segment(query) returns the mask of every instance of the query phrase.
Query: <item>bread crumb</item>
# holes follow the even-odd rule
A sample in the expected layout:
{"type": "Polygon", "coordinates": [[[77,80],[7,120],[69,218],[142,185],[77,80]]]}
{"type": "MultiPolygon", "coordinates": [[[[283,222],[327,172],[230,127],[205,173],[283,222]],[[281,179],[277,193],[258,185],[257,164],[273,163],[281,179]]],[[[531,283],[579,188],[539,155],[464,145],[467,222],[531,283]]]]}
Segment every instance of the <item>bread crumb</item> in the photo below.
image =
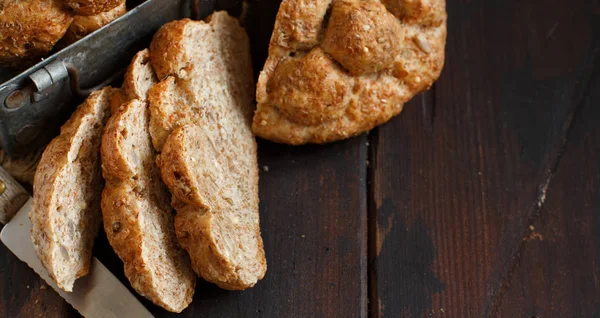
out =
{"type": "Polygon", "coordinates": [[[263,171],[268,172],[269,172],[269,167],[267,165],[263,165],[263,171]]]}
{"type": "Polygon", "coordinates": [[[366,53],[370,52],[369,51],[368,47],[363,47],[363,51],[366,53]]]}
{"type": "Polygon", "coordinates": [[[304,233],[303,235],[301,235],[302,238],[306,238],[305,237],[304,233]]]}
{"type": "Polygon", "coordinates": [[[26,285],[26,288],[29,289],[30,287],[30,285],[26,285]]]}
{"type": "Polygon", "coordinates": [[[530,235],[524,237],[523,240],[524,241],[536,240],[543,241],[544,237],[539,233],[534,231],[532,231],[530,235]]]}
{"type": "Polygon", "coordinates": [[[534,229],[535,231],[535,228],[532,224],[531,226],[530,224],[529,229],[533,231],[534,229]]]}
{"type": "Polygon", "coordinates": [[[440,312],[443,313],[445,312],[443,308],[440,308],[440,312]]]}
{"type": "Polygon", "coordinates": [[[38,304],[39,303],[39,299],[36,299],[34,302],[34,304],[38,304]]]}
{"type": "Polygon", "coordinates": [[[47,288],[48,287],[44,284],[41,284],[40,286],[40,290],[46,290],[47,288]]]}
{"type": "Polygon", "coordinates": [[[266,126],[267,125],[267,121],[266,120],[262,120],[260,123],[261,126],[266,126]]]}
{"type": "Polygon", "coordinates": [[[370,145],[369,141],[368,140],[366,143],[365,141],[365,144],[368,148],[370,145]]]}
{"type": "Polygon", "coordinates": [[[370,29],[371,27],[369,25],[365,25],[361,28],[365,31],[371,30],[370,29]]]}

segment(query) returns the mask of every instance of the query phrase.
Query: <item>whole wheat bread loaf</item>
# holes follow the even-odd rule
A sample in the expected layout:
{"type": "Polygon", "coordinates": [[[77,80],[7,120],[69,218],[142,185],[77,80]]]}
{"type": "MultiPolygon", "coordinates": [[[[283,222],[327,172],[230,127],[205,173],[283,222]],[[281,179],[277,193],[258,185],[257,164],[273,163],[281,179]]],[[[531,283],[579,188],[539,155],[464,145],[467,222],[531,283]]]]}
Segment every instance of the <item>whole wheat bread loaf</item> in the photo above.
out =
{"type": "Polygon", "coordinates": [[[74,281],[88,273],[93,243],[101,222],[100,197],[103,186],[100,165],[99,152],[103,127],[109,117],[109,106],[112,94],[118,89],[107,87],[91,94],[83,104],[79,106],[68,121],[62,126],[60,135],[47,146],[38,165],[34,179],[32,208],[29,215],[32,224],[31,237],[37,255],[51,277],[61,289],[72,292],[74,281]]]}
{"type": "Polygon", "coordinates": [[[155,147],[163,152],[156,158],[163,179],[173,194],[172,204],[177,211],[175,226],[179,242],[190,254],[194,270],[205,279],[225,289],[239,290],[253,286],[266,273],[266,264],[259,224],[258,193],[257,145],[251,131],[251,120],[253,109],[253,80],[247,35],[237,20],[221,11],[210,16],[206,22],[185,20],[168,23],[157,32],[150,46],[151,63],[161,82],[151,88],[148,95],[151,115],[150,131],[155,147]]]}
{"type": "Polygon", "coordinates": [[[108,122],[103,136],[101,154],[106,185],[102,195],[102,211],[105,231],[111,245],[124,264],[127,277],[136,291],[167,310],[180,313],[192,300],[196,278],[191,266],[189,256],[179,245],[175,233],[172,209],[169,204],[170,195],[160,178],[159,171],[154,162],[156,154],[152,145],[148,129],[149,114],[145,97],[148,88],[157,81],[148,60],[148,51],[144,50],[136,55],[128,69],[123,86],[125,95],[129,100],[118,108],[108,122]]]}

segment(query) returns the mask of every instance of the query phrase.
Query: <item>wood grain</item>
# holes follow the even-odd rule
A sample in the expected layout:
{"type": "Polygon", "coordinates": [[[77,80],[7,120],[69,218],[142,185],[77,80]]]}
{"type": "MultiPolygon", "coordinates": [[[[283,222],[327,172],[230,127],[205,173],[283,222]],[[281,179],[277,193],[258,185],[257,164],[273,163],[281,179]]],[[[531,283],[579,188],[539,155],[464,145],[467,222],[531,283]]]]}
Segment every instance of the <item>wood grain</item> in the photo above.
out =
{"type": "MultiPolygon", "coordinates": [[[[193,302],[180,316],[185,317],[365,317],[367,313],[367,259],[366,181],[366,136],[325,146],[294,147],[275,144],[263,141],[259,143],[261,227],[266,251],[268,269],[265,278],[252,288],[241,292],[229,292],[199,280],[193,302]]],[[[176,316],[144,301],[145,305],[158,317],[176,316]]]]}
{"type": "Polygon", "coordinates": [[[524,231],[519,257],[503,295],[497,299],[497,305],[491,313],[493,316],[516,317],[595,317],[600,315],[600,140],[600,71],[596,63],[596,72],[590,84],[588,93],[582,104],[582,109],[574,119],[562,157],[540,205],[538,215],[524,231]]]}
{"type": "Polygon", "coordinates": [[[0,167],[0,223],[6,223],[16,214],[29,198],[29,195],[26,191],[7,171],[0,167]]]}
{"type": "Polygon", "coordinates": [[[370,135],[372,168],[369,172],[370,268],[370,307],[372,316],[399,315],[409,317],[444,314],[450,317],[478,317],[491,315],[508,284],[524,231],[537,214],[536,207],[551,179],[552,171],[556,166],[572,116],[586,93],[597,53],[595,43],[598,34],[590,1],[576,1],[557,3],[551,6],[540,6],[538,1],[448,1],[449,24],[446,65],[440,79],[431,91],[415,98],[400,116],[370,135]]]}

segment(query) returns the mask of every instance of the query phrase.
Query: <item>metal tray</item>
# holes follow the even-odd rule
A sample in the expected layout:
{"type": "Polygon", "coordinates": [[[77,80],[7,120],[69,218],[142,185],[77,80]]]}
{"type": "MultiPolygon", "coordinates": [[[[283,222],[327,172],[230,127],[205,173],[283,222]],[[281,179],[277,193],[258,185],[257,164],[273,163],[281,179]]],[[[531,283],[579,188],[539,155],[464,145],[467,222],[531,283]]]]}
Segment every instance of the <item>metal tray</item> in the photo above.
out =
{"type": "Polygon", "coordinates": [[[241,0],[218,1],[214,0],[149,0],[132,9],[123,16],[75,43],[59,51],[16,76],[10,72],[2,71],[0,75],[0,138],[0,147],[10,155],[20,155],[31,151],[44,145],[54,136],[58,134],[58,129],[72,111],[91,90],[115,81],[126,67],[135,53],[148,46],[154,33],[164,24],[170,21],[185,18],[203,18],[215,10],[230,8],[240,4],[241,0]]]}

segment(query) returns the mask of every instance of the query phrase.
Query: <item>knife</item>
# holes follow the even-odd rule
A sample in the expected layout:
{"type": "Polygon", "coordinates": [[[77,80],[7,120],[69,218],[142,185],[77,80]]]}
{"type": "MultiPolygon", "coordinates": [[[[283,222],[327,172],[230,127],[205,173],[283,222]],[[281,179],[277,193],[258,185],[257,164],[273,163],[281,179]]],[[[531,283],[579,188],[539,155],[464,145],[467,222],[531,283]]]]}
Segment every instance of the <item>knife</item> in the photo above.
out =
{"type": "Polygon", "coordinates": [[[0,239],[18,258],[29,266],[70,304],[85,317],[126,317],[133,318],[154,317],[127,288],[98,260],[94,257],[90,265],[89,273],[76,281],[72,292],[67,292],[57,287],[40,262],[34,250],[30,237],[30,221],[28,215],[31,208],[31,198],[21,185],[10,176],[4,169],[0,167],[0,220],[4,222],[8,221],[0,233],[0,239]]]}

